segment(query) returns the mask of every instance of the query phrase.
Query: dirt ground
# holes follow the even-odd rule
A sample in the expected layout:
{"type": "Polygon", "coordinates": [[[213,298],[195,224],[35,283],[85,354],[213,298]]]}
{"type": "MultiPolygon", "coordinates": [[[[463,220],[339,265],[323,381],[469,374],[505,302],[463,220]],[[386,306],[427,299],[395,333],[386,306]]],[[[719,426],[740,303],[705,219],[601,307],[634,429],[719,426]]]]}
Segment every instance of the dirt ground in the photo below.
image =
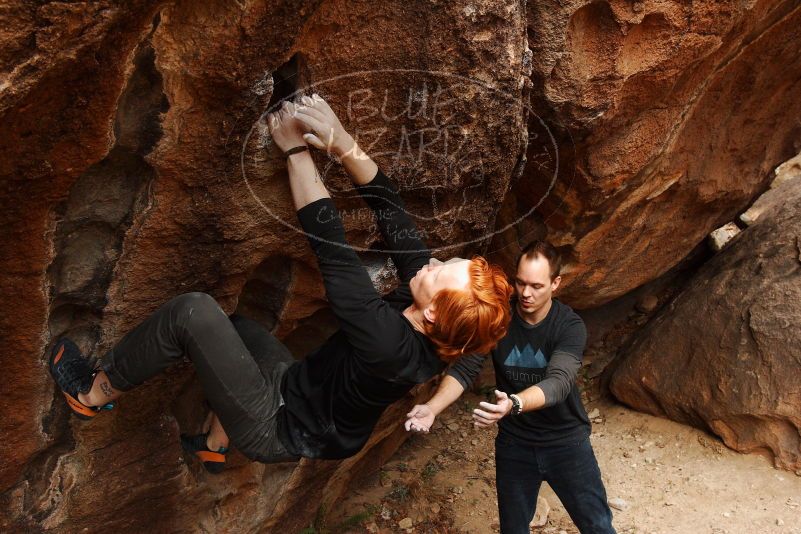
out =
{"type": "MultiPolygon", "coordinates": [[[[598,409],[591,438],[604,478],[609,499],[623,499],[622,510],[613,509],[615,527],[619,533],[801,534],[801,477],[773,468],[769,460],[758,455],[743,455],[726,448],[717,438],[698,430],[663,419],[645,415],[605,400],[588,405],[588,412],[598,409]]],[[[497,504],[495,495],[493,442],[495,430],[478,430],[470,422],[470,411],[482,398],[477,394],[467,394],[441,415],[430,435],[413,435],[380,472],[363,481],[336,510],[333,519],[313,530],[331,533],[398,532],[489,533],[498,532],[497,504]]],[[[560,534],[577,532],[554,493],[544,484],[540,493],[550,508],[545,526],[531,529],[534,533],[560,534]]]]}

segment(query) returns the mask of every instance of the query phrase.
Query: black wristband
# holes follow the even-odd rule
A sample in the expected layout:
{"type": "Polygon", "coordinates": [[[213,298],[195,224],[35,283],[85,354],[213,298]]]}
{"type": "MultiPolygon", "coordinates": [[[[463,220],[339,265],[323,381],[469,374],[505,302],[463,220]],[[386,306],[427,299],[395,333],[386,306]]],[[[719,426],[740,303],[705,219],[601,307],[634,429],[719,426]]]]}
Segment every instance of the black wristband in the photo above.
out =
{"type": "Polygon", "coordinates": [[[290,149],[283,153],[287,157],[288,157],[293,154],[309,150],[309,149],[308,145],[303,145],[301,146],[297,146],[290,149]]]}
{"type": "Polygon", "coordinates": [[[522,413],[522,405],[521,401],[517,395],[512,394],[508,396],[512,402],[512,406],[511,413],[513,415],[518,415],[522,413]]]}

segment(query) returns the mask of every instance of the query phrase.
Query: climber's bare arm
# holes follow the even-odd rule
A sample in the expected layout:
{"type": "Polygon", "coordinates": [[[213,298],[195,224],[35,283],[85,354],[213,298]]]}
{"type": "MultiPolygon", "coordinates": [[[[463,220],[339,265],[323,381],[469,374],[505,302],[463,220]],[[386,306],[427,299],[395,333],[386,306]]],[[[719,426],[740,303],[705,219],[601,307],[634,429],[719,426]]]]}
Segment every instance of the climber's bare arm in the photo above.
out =
{"type": "MultiPolygon", "coordinates": [[[[329,198],[330,196],[318,172],[308,150],[290,155],[287,159],[287,165],[293,200],[296,210],[322,198],[329,198]]],[[[269,130],[275,143],[282,152],[298,146],[306,146],[307,144],[303,137],[304,126],[295,116],[295,105],[286,101],[279,110],[269,114],[267,118],[269,130]]]]}
{"type": "Polygon", "coordinates": [[[365,153],[361,149],[351,135],[345,130],[337,116],[325,100],[315,93],[311,97],[303,96],[300,103],[297,107],[295,116],[304,125],[306,133],[302,136],[310,145],[333,154],[339,158],[355,185],[366,185],[375,177],[378,170],[377,164],[365,153]]]}
{"type": "Polygon", "coordinates": [[[405,208],[396,185],[382,173],[375,162],[361,150],[357,143],[345,129],[327,102],[318,95],[302,97],[295,114],[304,127],[303,138],[312,146],[339,157],[357,190],[376,216],[376,222],[385,244],[389,248],[401,282],[406,283],[430,260],[431,255],[421,233],[405,208]]]}

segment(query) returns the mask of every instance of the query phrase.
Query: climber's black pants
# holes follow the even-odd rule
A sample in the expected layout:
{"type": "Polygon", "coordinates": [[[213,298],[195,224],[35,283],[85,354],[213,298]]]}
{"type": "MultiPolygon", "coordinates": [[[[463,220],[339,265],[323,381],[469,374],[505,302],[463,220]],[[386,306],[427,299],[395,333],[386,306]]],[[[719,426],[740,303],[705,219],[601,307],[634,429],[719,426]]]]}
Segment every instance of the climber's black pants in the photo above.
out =
{"type": "Polygon", "coordinates": [[[264,327],[254,321],[238,316],[228,317],[212,297],[204,293],[187,293],[174,298],[162,306],[129,333],[101,359],[101,366],[115,390],[128,391],[187,356],[193,362],[207,400],[220,421],[233,445],[249,458],[266,463],[295,459],[286,450],[277,437],[276,415],[283,402],[280,391],[281,377],[294,360],[288,349],[264,327]]]}

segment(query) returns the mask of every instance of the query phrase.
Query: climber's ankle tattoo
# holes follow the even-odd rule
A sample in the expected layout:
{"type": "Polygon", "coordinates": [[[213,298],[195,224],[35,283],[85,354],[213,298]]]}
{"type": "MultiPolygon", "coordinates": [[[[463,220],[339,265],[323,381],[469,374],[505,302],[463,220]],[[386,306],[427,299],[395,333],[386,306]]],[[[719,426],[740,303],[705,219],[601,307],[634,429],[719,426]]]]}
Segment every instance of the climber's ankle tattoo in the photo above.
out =
{"type": "Polygon", "coordinates": [[[113,395],[113,390],[110,385],[109,382],[105,381],[101,381],[100,386],[101,389],[104,394],[108,397],[112,397],[113,395]]]}

